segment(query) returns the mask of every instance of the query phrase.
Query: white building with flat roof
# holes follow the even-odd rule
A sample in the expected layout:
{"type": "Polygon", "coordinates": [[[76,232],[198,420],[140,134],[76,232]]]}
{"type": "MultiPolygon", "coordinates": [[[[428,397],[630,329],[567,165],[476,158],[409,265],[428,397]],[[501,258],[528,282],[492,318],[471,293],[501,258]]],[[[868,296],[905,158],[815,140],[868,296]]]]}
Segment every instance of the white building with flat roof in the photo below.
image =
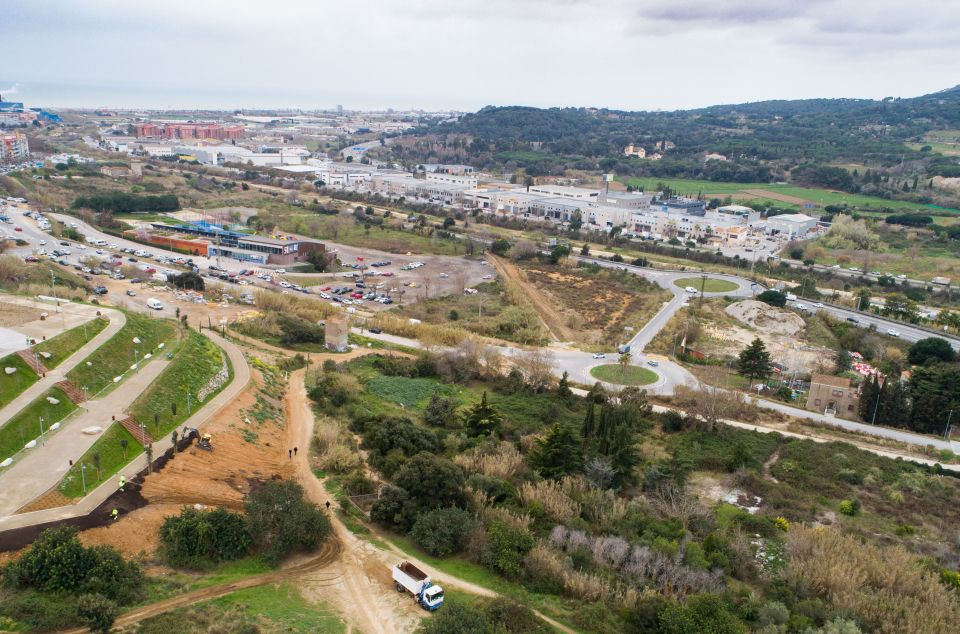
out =
{"type": "Polygon", "coordinates": [[[817,218],[801,214],[783,214],[768,218],[766,221],[766,232],[770,234],[780,234],[792,238],[804,236],[817,227],[817,218]]]}

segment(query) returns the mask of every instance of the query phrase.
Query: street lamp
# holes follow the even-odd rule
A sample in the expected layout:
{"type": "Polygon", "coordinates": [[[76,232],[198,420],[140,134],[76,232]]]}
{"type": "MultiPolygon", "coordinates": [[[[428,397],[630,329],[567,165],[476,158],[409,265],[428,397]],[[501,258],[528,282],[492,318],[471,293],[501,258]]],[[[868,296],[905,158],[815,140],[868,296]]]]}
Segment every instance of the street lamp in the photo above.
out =
{"type": "Polygon", "coordinates": [[[86,495],[85,473],[85,463],[81,463],[81,472],[83,491],[84,495],[86,495]]]}
{"type": "Polygon", "coordinates": [[[41,445],[45,445],[44,436],[43,422],[43,418],[42,415],[39,419],[40,435],[41,441],[41,445]]]}

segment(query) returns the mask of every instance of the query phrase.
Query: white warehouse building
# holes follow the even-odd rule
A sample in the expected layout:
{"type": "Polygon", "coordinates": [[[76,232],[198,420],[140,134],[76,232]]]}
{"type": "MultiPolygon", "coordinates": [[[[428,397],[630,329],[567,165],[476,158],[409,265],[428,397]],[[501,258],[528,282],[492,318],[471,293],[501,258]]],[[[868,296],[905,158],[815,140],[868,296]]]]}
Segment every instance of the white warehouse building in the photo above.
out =
{"type": "Polygon", "coordinates": [[[766,222],[766,232],[770,234],[781,234],[791,238],[798,237],[803,237],[817,226],[818,219],[804,214],[784,214],[768,218],[766,222]]]}

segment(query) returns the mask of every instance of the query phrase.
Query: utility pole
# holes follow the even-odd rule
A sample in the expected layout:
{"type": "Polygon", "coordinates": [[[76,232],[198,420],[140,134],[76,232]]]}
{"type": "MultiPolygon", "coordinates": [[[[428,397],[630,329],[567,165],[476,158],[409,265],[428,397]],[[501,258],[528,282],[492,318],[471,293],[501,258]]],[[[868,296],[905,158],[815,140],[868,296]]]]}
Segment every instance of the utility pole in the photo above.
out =
{"type": "Polygon", "coordinates": [[[707,277],[705,271],[701,270],[701,283],[699,301],[699,307],[702,307],[702,304],[704,296],[705,282],[707,277]]]}
{"type": "Polygon", "coordinates": [[[44,433],[43,424],[43,418],[42,415],[39,419],[40,435],[41,441],[41,445],[45,445],[44,433]]]}
{"type": "Polygon", "coordinates": [[[944,439],[949,439],[950,435],[951,422],[953,410],[952,408],[948,413],[948,417],[944,435],[944,439]]]}
{"type": "Polygon", "coordinates": [[[85,497],[87,491],[86,489],[85,476],[85,463],[81,463],[81,472],[83,491],[85,497]]]}
{"type": "Polygon", "coordinates": [[[877,414],[879,405],[879,401],[882,394],[882,389],[883,385],[880,382],[878,377],[878,392],[873,414],[871,420],[871,424],[875,424],[877,414]]]}

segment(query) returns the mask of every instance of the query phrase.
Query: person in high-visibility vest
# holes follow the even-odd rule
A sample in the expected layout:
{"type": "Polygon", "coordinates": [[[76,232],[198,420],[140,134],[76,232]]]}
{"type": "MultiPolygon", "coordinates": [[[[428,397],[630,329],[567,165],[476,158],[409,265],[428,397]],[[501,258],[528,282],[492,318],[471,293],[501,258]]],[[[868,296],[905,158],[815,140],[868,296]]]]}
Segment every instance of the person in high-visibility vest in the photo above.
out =
{"type": "Polygon", "coordinates": [[[111,513],[111,519],[115,521],[118,519],[119,511],[115,508],[114,508],[111,513]]]}
{"type": "Polygon", "coordinates": [[[125,487],[126,480],[124,475],[119,476],[119,491],[123,492],[125,487]]]}

